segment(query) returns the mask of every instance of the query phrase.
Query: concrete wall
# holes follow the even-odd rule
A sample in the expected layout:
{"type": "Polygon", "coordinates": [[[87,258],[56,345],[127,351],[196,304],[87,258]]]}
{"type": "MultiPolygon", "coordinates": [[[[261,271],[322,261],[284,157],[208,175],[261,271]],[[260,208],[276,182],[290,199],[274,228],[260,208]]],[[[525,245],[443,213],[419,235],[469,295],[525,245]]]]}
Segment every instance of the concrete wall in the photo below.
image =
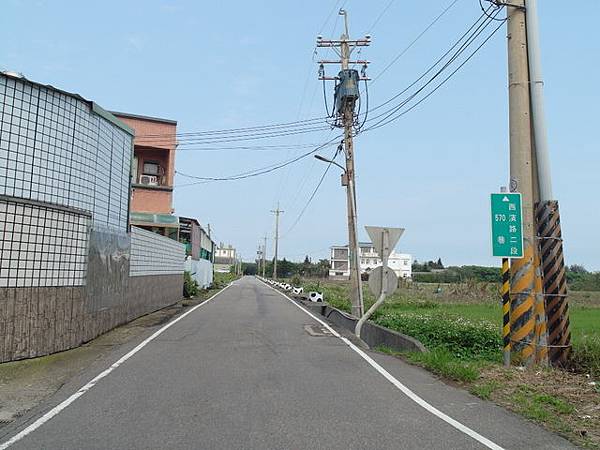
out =
{"type": "MultiPolygon", "coordinates": [[[[128,234],[129,196],[133,131],[97,105],[76,95],[0,72],[0,362],[45,355],[75,347],[125,322],[176,302],[182,297],[184,252],[182,245],[166,238],[133,230],[133,238],[128,234]]],[[[172,154],[175,148],[174,141],[168,145],[172,154]]]]}
{"type": "Polygon", "coordinates": [[[89,250],[86,285],[82,286],[16,287],[0,288],[0,362],[10,361],[46,355],[76,347],[124,323],[177,302],[182,298],[184,245],[164,237],[134,227],[131,234],[91,229],[89,235],[89,250]],[[133,257],[135,276],[131,276],[130,252],[137,256],[133,257]],[[160,265],[161,257],[168,262],[160,265]]]}
{"type": "Polygon", "coordinates": [[[146,276],[132,277],[122,302],[109,308],[99,309],[89,308],[95,302],[84,287],[58,287],[10,288],[0,289],[0,363],[10,361],[41,356],[77,347],[115,327],[179,301],[182,297],[183,275],[146,276]]]}
{"type": "Polygon", "coordinates": [[[149,187],[136,187],[138,186],[132,188],[132,197],[131,210],[137,212],[155,213],[164,214],[171,214],[172,210],[172,191],[149,187]]]}

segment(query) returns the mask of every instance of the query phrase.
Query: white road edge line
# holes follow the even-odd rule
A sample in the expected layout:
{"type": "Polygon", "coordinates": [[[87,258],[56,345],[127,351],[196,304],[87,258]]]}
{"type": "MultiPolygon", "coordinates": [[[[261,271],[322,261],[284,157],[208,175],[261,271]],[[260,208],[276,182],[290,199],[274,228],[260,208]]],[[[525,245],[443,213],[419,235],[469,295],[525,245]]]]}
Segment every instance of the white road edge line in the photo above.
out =
{"type": "Polygon", "coordinates": [[[317,317],[285,294],[263,282],[264,285],[280,294],[298,308],[328,329],[333,335],[341,340],[375,369],[386,379],[409,398],[420,406],[458,430],[492,450],[505,450],[500,446],[449,416],[436,408],[423,399],[398,380],[368,355],[349,340],[341,335],[324,321],[317,317]]]}
{"type": "Polygon", "coordinates": [[[108,375],[152,341],[169,328],[199,308],[205,305],[234,284],[232,282],[207,300],[195,306],[183,314],[167,324],[155,332],[110,366],[82,387],[75,393],[47,412],[21,431],[5,442],[0,444],[0,450],[6,449],[37,429],[57,415],[95,386],[99,381],[108,375]]]}

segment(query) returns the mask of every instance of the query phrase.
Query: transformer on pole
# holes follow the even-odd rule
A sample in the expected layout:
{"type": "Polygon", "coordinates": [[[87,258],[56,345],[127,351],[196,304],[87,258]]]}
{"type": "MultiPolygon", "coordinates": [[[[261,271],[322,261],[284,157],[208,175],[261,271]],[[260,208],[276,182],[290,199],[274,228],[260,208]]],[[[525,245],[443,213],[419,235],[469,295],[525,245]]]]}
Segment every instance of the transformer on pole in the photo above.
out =
{"type": "Polygon", "coordinates": [[[319,79],[324,82],[328,80],[335,81],[334,126],[344,128],[344,149],[346,165],[345,172],[342,178],[342,185],[346,186],[349,245],[349,262],[351,289],[352,315],[360,318],[364,312],[357,231],[357,215],[353,136],[355,135],[354,128],[357,123],[358,116],[355,112],[356,103],[360,98],[359,81],[369,79],[365,76],[360,74],[357,70],[350,68],[350,64],[359,64],[363,66],[363,74],[369,61],[350,61],[351,54],[356,48],[370,45],[371,38],[367,35],[362,39],[353,40],[349,38],[347,11],[340,9],[339,14],[343,16],[345,21],[345,30],[339,40],[327,40],[317,36],[317,47],[332,48],[340,58],[339,60],[319,60],[319,79]],[[326,64],[339,64],[342,68],[334,78],[326,76],[324,68],[326,64]]]}

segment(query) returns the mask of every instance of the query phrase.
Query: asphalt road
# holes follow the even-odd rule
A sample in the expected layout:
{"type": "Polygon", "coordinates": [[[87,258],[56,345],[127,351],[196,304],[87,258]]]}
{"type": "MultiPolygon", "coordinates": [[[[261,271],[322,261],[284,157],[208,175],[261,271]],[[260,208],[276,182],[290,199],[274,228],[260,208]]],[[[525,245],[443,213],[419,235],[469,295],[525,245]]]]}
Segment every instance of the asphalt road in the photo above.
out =
{"type": "Polygon", "coordinates": [[[164,331],[39,427],[25,428],[60,404],[115,361],[103,361],[66,386],[40,408],[4,432],[0,444],[21,431],[23,436],[9,448],[16,449],[417,449],[461,449],[481,448],[544,449],[573,448],[568,442],[490,403],[481,401],[465,392],[442,383],[427,373],[392,357],[374,352],[365,352],[378,364],[420,398],[491,443],[486,446],[456,425],[444,421],[401,391],[354,350],[283,296],[254,278],[245,277],[164,331]]]}

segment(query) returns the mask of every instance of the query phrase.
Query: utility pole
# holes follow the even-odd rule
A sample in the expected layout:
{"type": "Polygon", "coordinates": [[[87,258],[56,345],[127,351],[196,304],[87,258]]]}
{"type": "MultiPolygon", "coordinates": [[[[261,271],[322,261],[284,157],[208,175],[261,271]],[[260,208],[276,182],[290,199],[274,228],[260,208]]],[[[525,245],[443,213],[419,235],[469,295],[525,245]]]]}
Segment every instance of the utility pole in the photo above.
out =
{"type": "Polygon", "coordinates": [[[539,38],[539,31],[537,7],[537,0],[526,0],[528,54],[529,64],[533,138],[539,190],[539,196],[536,208],[536,217],[543,277],[544,303],[548,328],[548,352],[549,360],[553,365],[564,366],[567,362],[571,348],[571,342],[566,277],[563,250],[563,243],[558,202],[554,197],[552,187],[549,153],[545,120],[543,96],[543,84],[539,38]]]}
{"type": "Polygon", "coordinates": [[[538,187],[533,183],[538,171],[534,166],[535,156],[532,144],[530,102],[530,81],[528,63],[528,54],[525,5],[524,0],[512,0],[507,6],[509,119],[510,137],[510,192],[521,192],[523,213],[523,230],[524,258],[511,260],[511,303],[510,307],[511,337],[513,354],[519,363],[529,366],[547,361],[545,313],[541,280],[540,265],[534,209],[538,187]]]}
{"type": "Polygon", "coordinates": [[[285,211],[281,210],[280,211],[279,202],[276,210],[271,210],[271,212],[275,214],[276,218],[275,231],[275,240],[274,255],[273,278],[277,280],[277,267],[278,251],[279,229],[279,215],[285,211]]]}
{"type": "Polygon", "coordinates": [[[211,254],[210,258],[211,266],[211,284],[214,280],[214,259],[215,247],[212,240],[211,235],[211,227],[210,223],[208,224],[207,225],[208,231],[208,235],[211,247],[211,254]]]}
{"type": "Polygon", "coordinates": [[[344,128],[344,144],[346,168],[345,173],[342,178],[342,185],[346,186],[347,200],[347,212],[349,247],[349,263],[351,290],[352,314],[357,317],[361,317],[364,312],[364,308],[360,267],[360,258],[357,228],[357,214],[354,159],[353,130],[356,123],[356,117],[354,112],[356,103],[360,96],[358,83],[362,80],[369,80],[365,75],[366,68],[369,61],[351,61],[350,57],[353,50],[357,47],[362,47],[370,45],[370,35],[366,35],[364,39],[351,40],[349,36],[347,11],[340,9],[339,14],[344,16],[345,30],[339,40],[324,40],[321,36],[317,36],[317,47],[326,47],[331,48],[341,57],[339,61],[320,60],[319,80],[332,80],[336,81],[335,97],[336,126],[344,128]],[[324,64],[341,64],[341,70],[337,77],[325,77],[324,64]],[[358,71],[350,68],[350,64],[363,64],[362,76],[358,71]]]}
{"type": "Polygon", "coordinates": [[[265,277],[266,263],[266,258],[267,240],[267,236],[265,233],[264,240],[262,258],[262,275],[263,279],[265,277]]]}
{"type": "Polygon", "coordinates": [[[256,271],[256,275],[260,275],[261,270],[261,266],[263,257],[262,252],[262,246],[259,242],[257,252],[257,257],[255,260],[257,268],[256,271]]]}

